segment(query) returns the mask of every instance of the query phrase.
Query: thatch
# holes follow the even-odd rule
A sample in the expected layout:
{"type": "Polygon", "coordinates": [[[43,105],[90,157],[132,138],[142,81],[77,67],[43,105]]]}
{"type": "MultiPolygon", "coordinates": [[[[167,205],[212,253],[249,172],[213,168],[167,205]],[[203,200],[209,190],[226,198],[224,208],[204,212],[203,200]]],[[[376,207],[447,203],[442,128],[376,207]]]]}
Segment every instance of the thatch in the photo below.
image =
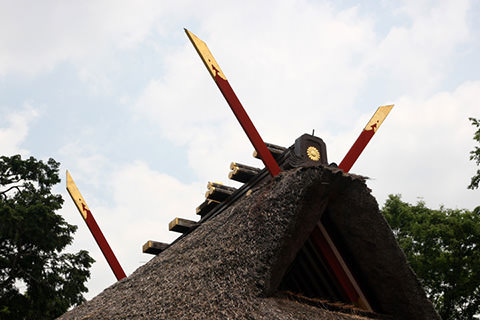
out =
{"type": "Polygon", "coordinates": [[[205,222],[126,278],[108,288],[92,300],[66,313],[59,319],[333,319],[371,319],[375,316],[352,312],[342,308],[334,309],[292,298],[277,292],[277,288],[289,265],[319,219],[328,198],[329,223],[338,230],[338,237],[350,252],[352,261],[359,269],[362,284],[370,289],[379,313],[390,315],[395,319],[438,319],[437,315],[395,241],[392,232],[379,212],[377,204],[362,180],[329,168],[313,167],[296,169],[284,172],[274,179],[254,188],[249,196],[245,196],[218,215],[205,222]]]}

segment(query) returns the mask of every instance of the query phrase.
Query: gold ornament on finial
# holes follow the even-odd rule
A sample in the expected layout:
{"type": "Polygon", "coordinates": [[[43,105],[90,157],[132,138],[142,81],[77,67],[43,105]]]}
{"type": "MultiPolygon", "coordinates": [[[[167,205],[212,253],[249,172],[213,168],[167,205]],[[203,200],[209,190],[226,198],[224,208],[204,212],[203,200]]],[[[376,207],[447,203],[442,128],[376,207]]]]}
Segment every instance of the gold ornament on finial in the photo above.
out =
{"type": "Polygon", "coordinates": [[[307,148],[307,155],[311,160],[315,161],[319,161],[321,156],[319,151],[316,147],[312,146],[311,146],[307,148]]]}

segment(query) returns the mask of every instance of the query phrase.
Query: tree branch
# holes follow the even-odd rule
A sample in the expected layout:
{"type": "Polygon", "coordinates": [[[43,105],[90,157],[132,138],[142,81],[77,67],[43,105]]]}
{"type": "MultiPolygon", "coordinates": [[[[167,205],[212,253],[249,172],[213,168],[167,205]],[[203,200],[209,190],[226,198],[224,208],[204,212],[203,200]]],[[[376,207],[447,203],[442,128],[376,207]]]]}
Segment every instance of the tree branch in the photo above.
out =
{"type": "Polygon", "coordinates": [[[12,186],[7,189],[3,191],[0,191],[1,196],[2,195],[6,195],[6,193],[13,189],[17,189],[18,192],[21,192],[21,187],[25,187],[25,184],[21,184],[23,185],[18,185],[12,186]]]}

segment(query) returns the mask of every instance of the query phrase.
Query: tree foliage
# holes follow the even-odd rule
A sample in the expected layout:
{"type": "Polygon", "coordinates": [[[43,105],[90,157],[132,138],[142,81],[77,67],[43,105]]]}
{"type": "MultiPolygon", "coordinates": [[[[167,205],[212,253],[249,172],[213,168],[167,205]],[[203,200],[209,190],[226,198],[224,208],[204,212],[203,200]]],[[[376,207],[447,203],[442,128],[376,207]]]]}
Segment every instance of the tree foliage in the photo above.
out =
{"type": "Polygon", "coordinates": [[[426,290],[428,296],[444,320],[455,319],[471,319],[480,313],[480,206],[472,212],[466,210],[448,209],[442,207],[438,210],[428,209],[422,201],[414,205],[403,202],[399,196],[390,195],[383,208],[383,212],[408,260],[426,290]]]}
{"type": "MultiPolygon", "coordinates": [[[[475,149],[470,152],[470,160],[474,160],[476,162],[477,166],[480,166],[480,120],[478,119],[473,118],[469,118],[469,120],[473,123],[471,124],[477,128],[477,130],[474,134],[474,138],[473,138],[479,145],[474,148],[475,149]]],[[[480,169],[478,169],[475,175],[471,178],[471,182],[469,186],[468,185],[468,189],[476,189],[479,187],[480,179],[480,169]]]]}
{"type": "Polygon", "coordinates": [[[70,225],[59,215],[54,212],[62,207],[63,201],[62,197],[51,193],[51,188],[60,181],[58,174],[59,163],[52,159],[45,163],[32,157],[24,160],[18,155],[10,157],[0,156],[0,319],[52,319],[64,313],[70,306],[78,304],[84,301],[82,293],[88,291],[84,284],[90,275],[89,269],[93,261],[86,251],[75,253],[62,253],[63,249],[72,242],[72,236],[77,226],[70,225]]]}

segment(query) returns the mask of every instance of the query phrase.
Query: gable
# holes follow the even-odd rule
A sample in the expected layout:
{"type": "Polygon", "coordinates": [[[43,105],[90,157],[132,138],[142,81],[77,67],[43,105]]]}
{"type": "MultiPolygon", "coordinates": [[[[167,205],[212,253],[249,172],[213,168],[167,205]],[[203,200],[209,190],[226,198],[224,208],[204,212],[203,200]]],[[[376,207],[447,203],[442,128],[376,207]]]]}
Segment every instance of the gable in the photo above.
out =
{"type": "MultiPolygon", "coordinates": [[[[396,245],[390,230],[378,211],[378,207],[361,177],[343,174],[340,170],[320,164],[289,169],[273,179],[260,180],[231,201],[227,200],[202,218],[198,224],[127,278],[115,284],[87,303],[68,312],[60,319],[105,319],[120,318],[157,319],[161,318],[176,319],[204,318],[209,319],[242,318],[275,319],[376,319],[378,314],[392,315],[394,319],[435,319],[437,316],[401,252],[396,245]],[[315,231],[320,220],[325,226],[349,267],[372,304],[374,313],[354,314],[346,308],[331,309],[330,302],[344,301],[338,285],[334,283],[307,296],[298,291],[296,300],[282,294],[296,258],[315,231]],[[318,292],[323,300],[331,300],[323,305],[314,303],[318,292]],[[337,289],[336,296],[329,292],[337,289]],[[382,256],[391,258],[387,262],[382,256]]],[[[315,271],[315,276],[327,281],[333,279],[332,275],[321,271],[315,271]]],[[[300,163],[298,157],[288,165],[300,163]]]]}
{"type": "MultiPolygon", "coordinates": [[[[389,315],[396,319],[440,319],[427,298],[423,289],[394,238],[392,231],[379,211],[378,206],[370,191],[360,179],[354,179],[347,185],[329,191],[328,201],[321,210],[321,216],[305,242],[296,252],[296,256],[283,275],[277,290],[293,292],[307,297],[355,305],[359,308],[382,315],[389,315]],[[340,257],[340,262],[327,257],[334,254],[323,247],[328,241],[340,257]],[[337,269],[342,269],[349,275],[343,274],[337,269]],[[328,239],[322,239],[325,235],[328,239]]],[[[308,198],[313,198],[320,195],[314,191],[308,198]]],[[[307,207],[302,210],[313,210],[307,207]]]]}

